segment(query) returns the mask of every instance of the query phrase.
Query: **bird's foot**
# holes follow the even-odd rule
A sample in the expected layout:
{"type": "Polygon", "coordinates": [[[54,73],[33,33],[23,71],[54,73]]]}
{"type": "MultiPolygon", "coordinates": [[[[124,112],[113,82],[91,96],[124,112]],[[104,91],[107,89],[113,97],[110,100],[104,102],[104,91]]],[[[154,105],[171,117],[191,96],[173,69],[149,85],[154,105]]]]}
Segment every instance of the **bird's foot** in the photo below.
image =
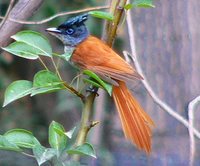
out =
{"type": "Polygon", "coordinates": [[[95,87],[88,87],[86,90],[86,92],[95,93],[98,97],[99,95],[97,91],[99,90],[95,87]]]}

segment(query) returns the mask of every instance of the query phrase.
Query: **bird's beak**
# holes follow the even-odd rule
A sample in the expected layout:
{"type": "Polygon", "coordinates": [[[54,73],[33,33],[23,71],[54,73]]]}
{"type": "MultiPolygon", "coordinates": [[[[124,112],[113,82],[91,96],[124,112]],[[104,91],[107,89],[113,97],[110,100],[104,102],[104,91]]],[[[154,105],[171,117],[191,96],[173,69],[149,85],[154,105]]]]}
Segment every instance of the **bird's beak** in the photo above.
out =
{"type": "Polygon", "coordinates": [[[56,28],[49,28],[45,30],[47,31],[47,32],[51,34],[60,34],[62,32],[56,28]]]}

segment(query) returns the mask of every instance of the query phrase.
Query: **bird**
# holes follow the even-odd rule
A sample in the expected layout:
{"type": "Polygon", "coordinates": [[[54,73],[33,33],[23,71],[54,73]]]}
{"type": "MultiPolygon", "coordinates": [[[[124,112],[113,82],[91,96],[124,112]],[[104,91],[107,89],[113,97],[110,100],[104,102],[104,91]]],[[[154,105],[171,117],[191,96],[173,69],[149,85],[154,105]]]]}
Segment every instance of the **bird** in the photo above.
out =
{"type": "Polygon", "coordinates": [[[129,64],[127,62],[102,40],[90,34],[88,29],[85,24],[85,21],[88,20],[88,13],[84,13],[84,14],[72,17],[68,19],[63,23],[57,27],[51,28],[46,29],[47,32],[61,40],[64,45],[65,52],[72,51],[72,54],[70,58],[70,62],[79,67],[80,70],[89,70],[95,73],[102,79],[106,81],[108,80],[113,86],[112,96],[115,104],[118,111],[123,130],[125,137],[133,143],[138,149],[142,150],[148,154],[152,151],[152,127],[154,126],[154,122],[148,114],[147,114],[128,88],[127,83],[135,81],[136,79],[140,80],[144,78],[136,71],[136,69],[129,64]]]}

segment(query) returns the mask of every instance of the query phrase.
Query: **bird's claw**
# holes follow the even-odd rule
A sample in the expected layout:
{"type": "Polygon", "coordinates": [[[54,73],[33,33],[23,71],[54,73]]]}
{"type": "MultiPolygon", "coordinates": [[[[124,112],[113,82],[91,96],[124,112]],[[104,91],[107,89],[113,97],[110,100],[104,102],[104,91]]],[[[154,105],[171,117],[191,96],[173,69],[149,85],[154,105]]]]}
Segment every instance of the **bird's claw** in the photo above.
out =
{"type": "Polygon", "coordinates": [[[95,93],[98,97],[99,95],[97,91],[97,88],[92,87],[88,87],[86,90],[86,92],[95,93]]]}

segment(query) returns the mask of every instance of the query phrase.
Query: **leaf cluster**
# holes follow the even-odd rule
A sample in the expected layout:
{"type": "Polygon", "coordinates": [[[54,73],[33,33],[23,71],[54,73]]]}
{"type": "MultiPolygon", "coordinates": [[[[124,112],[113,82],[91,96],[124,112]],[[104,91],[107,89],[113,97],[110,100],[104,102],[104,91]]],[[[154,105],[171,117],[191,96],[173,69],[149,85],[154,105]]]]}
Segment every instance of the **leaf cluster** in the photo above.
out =
{"type": "MultiPolygon", "coordinates": [[[[73,137],[76,128],[71,129],[70,131],[66,132],[64,128],[60,123],[54,121],[50,124],[49,129],[49,136],[48,138],[50,147],[44,147],[31,132],[23,129],[14,129],[7,131],[4,135],[0,135],[0,149],[5,150],[20,152],[21,153],[26,154],[27,149],[33,150],[32,151],[32,156],[37,160],[38,164],[38,165],[42,165],[44,163],[48,161],[52,162],[55,165],[67,165],[70,163],[72,164],[71,156],[75,154],[81,155],[85,155],[96,158],[95,150],[94,149],[92,145],[88,143],[87,142],[80,146],[74,147],[72,142],[73,142],[74,138],[73,137]],[[65,156],[65,160],[61,157],[65,156]]],[[[77,162],[76,165],[78,164],[77,162]]]]}

